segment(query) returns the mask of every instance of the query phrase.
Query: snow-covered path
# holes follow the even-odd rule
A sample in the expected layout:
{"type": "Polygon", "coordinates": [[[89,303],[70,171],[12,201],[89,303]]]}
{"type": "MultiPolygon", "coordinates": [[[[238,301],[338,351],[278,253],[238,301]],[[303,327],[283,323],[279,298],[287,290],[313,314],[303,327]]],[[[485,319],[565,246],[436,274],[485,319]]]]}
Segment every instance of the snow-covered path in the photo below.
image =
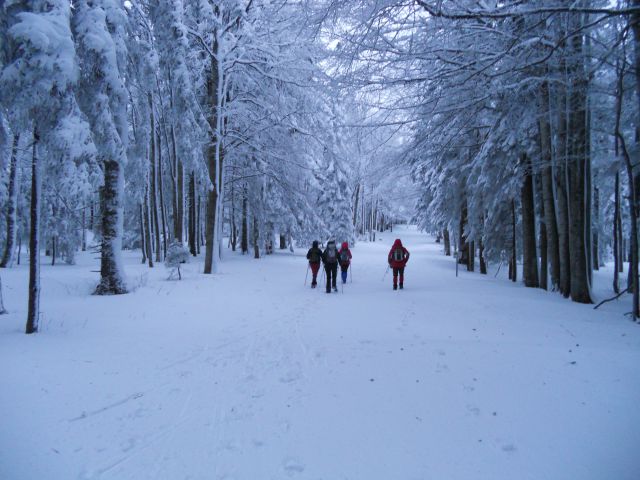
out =
{"type": "Polygon", "coordinates": [[[3,272],[6,302],[12,313],[0,319],[0,478],[9,480],[54,479],[188,479],[201,480],[324,479],[379,480],[398,479],[638,479],[640,474],[640,412],[640,328],[621,316],[627,304],[610,304],[597,311],[551,294],[474,273],[461,272],[456,280],[453,261],[441,255],[439,246],[411,229],[399,233],[412,254],[403,291],[392,292],[390,275],[382,282],[388,248],[396,234],[385,233],[377,244],[360,243],[354,250],[353,280],[340,295],[302,287],[306,265],[302,251],[273,255],[258,261],[234,254],[224,263],[221,274],[212,277],[199,274],[201,263],[188,264],[185,281],[168,283],[163,266],[148,272],[134,253],[128,259],[129,280],[141,286],[131,295],[102,298],[87,295],[96,279],[87,262],[74,267],[43,267],[43,332],[34,336],[22,335],[27,278],[25,267],[3,272]]]}

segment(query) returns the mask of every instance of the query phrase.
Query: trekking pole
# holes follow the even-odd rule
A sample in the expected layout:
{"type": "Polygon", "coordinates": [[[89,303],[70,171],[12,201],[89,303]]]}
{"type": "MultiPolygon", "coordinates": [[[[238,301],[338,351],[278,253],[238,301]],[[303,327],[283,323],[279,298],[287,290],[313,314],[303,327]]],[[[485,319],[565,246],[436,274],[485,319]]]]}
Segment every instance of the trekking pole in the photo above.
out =
{"type": "Polygon", "coordinates": [[[351,261],[349,269],[349,273],[350,283],[352,283],[352,275],[353,265],[351,261]]]}
{"type": "Polygon", "coordinates": [[[310,266],[308,263],[305,277],[304,287],[305,285],[306,287],[308,275],[310,267],[310,266]]]}
{"type": "Polygon", "coordinates": [[[388,265],[386,271],[385,269],[385,273],[382,279],[383,282],[386,277],[386,275],[387,275],[390,268],[390,265],[388,265]]]}

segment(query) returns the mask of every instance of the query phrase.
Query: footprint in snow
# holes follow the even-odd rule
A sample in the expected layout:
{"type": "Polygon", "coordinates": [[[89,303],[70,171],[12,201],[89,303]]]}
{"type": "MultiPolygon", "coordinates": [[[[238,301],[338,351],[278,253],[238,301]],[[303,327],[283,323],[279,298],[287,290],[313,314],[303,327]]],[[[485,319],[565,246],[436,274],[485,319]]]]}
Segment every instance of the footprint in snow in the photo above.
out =
{"type": "Polygon", "coordinates": [[[466,406],[467,411],[475,416],[479,416],[480,414],[480,410],[477,406],[469,404],[466,406]]]}
{"type": "Polygon", "coordinates": [[[304,465],[296,459],[290,458],[285,460],[283,463],[283,468],[287,475],[291,476],[302,473],[305,469],[304,465]]]}
{"type": "Polygon", "coordinates": [[[279,382],[287,384],[292,383],[299,379],[300,378],[300,374],[296,372],[287,372],[287,373],[279,378],[279,382]]]}
{"type": "Polygon", "coordinates": [[[505,452],[510,453],[515,453],[517,450],[516,446],[513,444],[507,444],[502,446],[502,450],[505,452]]]}

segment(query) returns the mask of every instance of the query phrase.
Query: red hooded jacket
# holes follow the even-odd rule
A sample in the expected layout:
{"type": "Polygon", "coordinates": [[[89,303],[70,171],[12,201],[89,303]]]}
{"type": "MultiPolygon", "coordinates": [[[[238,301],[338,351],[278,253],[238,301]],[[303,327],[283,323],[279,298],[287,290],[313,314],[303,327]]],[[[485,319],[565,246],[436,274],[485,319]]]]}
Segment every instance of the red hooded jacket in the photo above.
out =
{"type": "Polygon", "coordinates": [[[348,242],[343,242],[339,251],[338,252],[338,256],[339,262],[342,266],[346,266],[350,265],[350,260],[352,259],[352,255],[348,246],[348,242]],[[347,253],[348,259],[345,263],[341,259],[341,254],[343,251],[347,253]]]}
{"type": "Polygon", "coordinates": [[[405,266],[408,261],[410,255],[408,251],[402,244],[400,239],[396,239],[388,255],[388,259],[389,265],[393,268],[401,268],[405,266]],[[402,255],[403,259],[399,261],[394,259],[394,252],[397,250],[402,250],[402,255]]]}

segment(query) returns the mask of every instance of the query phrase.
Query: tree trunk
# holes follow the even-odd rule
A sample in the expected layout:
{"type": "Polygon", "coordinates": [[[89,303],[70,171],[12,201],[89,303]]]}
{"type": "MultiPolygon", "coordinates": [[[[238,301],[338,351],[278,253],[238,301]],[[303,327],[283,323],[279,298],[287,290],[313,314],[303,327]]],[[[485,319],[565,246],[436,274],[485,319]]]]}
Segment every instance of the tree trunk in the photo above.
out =
{"type": "Polygon", "coordinates": [[[154,264],[153,262],[152,235],[152,227],[151,220],[150,203],[149,198],[150,190],[147,182],[145,189],[144,214],[144,230],[146,238],[144,243],[146,251],[146,256],[148,263],[149,268],[153,268],[154,264]]]}
{"type": "Polygon", "coordinates": [[[202,202],[201,200],[202,196],[200,191],[196,190],[196,226],[196,245],[197,255],[201,254],[201,247],[204,243],[202,228],[202,202]]]}
{"type": "Polygon", "coordinates": [[[285,235],[284,234],[280,234],[279,237],[279,248],[280,250],[284,250],[287,248],[287,244],[285,235]]]}
{"type": "Polygon", "coordinates": [[[217,189],[211,188],[208,192],[207,198],[206,213],[205,235],[206,243],[204,273],[210,275],[213,271],[213,267],[214,243],[215,239],[214,235],[214,231],[216,223],[217,207],[217,189]]]}
{"type": "MultiPolygon", "coordinates": [[[[620,125],[622,110],[622,106],[624,91],[624,68],[618,68],[618,81],[616,95],[616,111],[615,134],[619,142],[620,149],[623,156],[625,166],[629,185],[629,209],[631,229],[630,236],[629,274],[628,287],[633,294],[632,307],[632,314],[635,321],[640,317],[640,292],[638,274],[638,233],[636,203],[637,198],[636,194],[633,171],[633,165],[620,125]]],[[[640,52],[636,49],[637,54],[640,52]]]]}
{"type": "Polygon", "coordinates": [[[552,157],[551,144],[551,132],[549,122],[549,92],[547,83],[545,81],[541,88],[541,107],[539,126],[539,132],[542,161],[541,174],[542,192],[544,216],[544,222],[546,234],[547,253],[550,269],[551,286],[552,290],[558,290],[560,283],[560,261],[559,238],[558,228],[556,216],[556,203],[554,198],[552,157]]]}
{"type": "Polygon", "coordinates": [[[536,288],[539,287],[537,251],[536,242],[535,219],[534,194],[533,189],[533,176],[531,170],[531,162],[525,153],[521,158],[525,166],[525,172],[524,181],[521,190],[522,225],[523,253],[523,281],[526,287],[536,288]]]}
{"type": "Polygon", "coordinates": [[[359,182],[356,186],[354,193],[354,203],[353,216],[352,221],[354,229],[357,233],[357,226],[358,206],[360,194],[360,186],[359,182]]]}
{"type": "Polygon", "coordinates": [[[470,241],[472,242],[468,242],[469,248],[468,259],[467,270],[471,272],[475,271],[475,241],[470,241]]]}
{"type": "Polygon", "coordinates": [[[557,145],[559,160],[556,171],[557,215],[559,261],[560,270],[559,291],[565,297],[569,297],[571,289],[570,282],[571,282],[569,244],[569,221],[568,198],[568,179],[567,166],[568,156],[567,151],[566,102],[564,92],[559,95],[559,111],[557,145]]]}
{"type": "Polygon", "coordinates": [[[142,202],[139,206],[140,229],[141,247],[142,259],[140,263],[145,264],[147,260],[146,253],[146,249],[145,226],[145,221],[144,208],[142,202]]]}
{"type": "Polygon", "coordinates": [[[481,237],[479,240],[479,261],[480,273],[483,274],[487,274],[487,267],[484,255],[484,243],[481,237]]]}
{"type": "Polygon", "coordinates": [[[111,294],[122,294],[127,293],[121,262],[121,248],[123,220],[122,192],[124,181],[122,167],[117,161],[104,160],[104,184],[100,189],[101,233],[101,280],[94,293],[100,295],[111,294]]]}
{"type": "Polygon", "coordinates": [[[450,256],[451,254],[451,246],[449,230],[446,227],[443,231],[444,248],[444,252],[446,256],[450,256]]]}
{"type": "Polygon", "coordinates": [[[196,230],[196,199],[195,178],[195,174],[192,170],[189,177],[189,226],[188,230],[189,234],[189,244],[190,252],[192,256],[197,256],[197,249],[196,245],[197,241],[196,230]]]}
{"type": "Polygon", "coordinates": [[[252,238],[253,236],[254,259],[259,259],[260,257],[259,242],[259,236],[258,221],[256,216],[254,216],[253,219],[252,238]]]}
{"type": "Polygon", "coordinates": [[[18,236],[18,248],[17,261],[17,265],[20,265],[21,260],[21,256],[22,238],[22,233],[21,230],[18,236]]]}
{"type": "MultiPolygon", "coordinates": [[[[183,242],[184,214],[184,171],[183,162],[176,157],[177,167],[176,165],[177,184],[174,190],[174,194],[176,198],[174,202],[174,237],[181,245],[183,242]]],[[[178,155],[175,146],[175,139],[174,141],[174,155],[178,155]]],[[[171,128],[172,132],[172,136],[174,136],[173,126],[171,128]]]]}
{"type": "Polygon", "coordinates": [[[157,166],[156,143],[156,128],[155,123],[154,108],[151,94],[148,95],[150,114],[150,129],[151,127],[149,156],[150,168],[150,197],[149,206],[151,210],[151,218],[153,223],[155,248],[156,262],[160,262],[162,259],[161,247],[160,224],[157,203],[157,166]]]}
{"type": "Polygon", "coordinates": [[[29,257],[30,261],[29,270],[29,279],[28,310],[26,328],[26,334],[31,334],[38,331],[39,323],[40,272],[39,257],[39,250],[40,190],[39,165],[37,148],[39,140],[39,135],[36,128],[34,128],[33,138],[32,157],[31,201],[30,210],[30,240],[29,257]]]}
{"type": "Polygon", "coordinates": [[[233,182],[231,189],[231,201],[230,224],[230,241],[231,247],[233,252],[235,252],[237,247],[237,229],[236,218],[235,199],[236,195],[235,194],[235,182],[233,182]]]}
{"type": "Polygon", "coordinates": [[[619,293],[619,272],[621,260],[620,249],[620,241],[618,233],[620,210],[619,183],[619,173],[616,171],[615,181],[614,198],[614,208],[613,231],[613,245],[614,267],[613,289],[616,294],[619,293]]]}
{"type": "Polygon", "coordinates": [[[512,200],[511,204],[512,216],[512,245],[510,265],[510,278],[513,282],[517,282],[517,249],[516,251],[517,244],[516,240],[517,236],[516,227],[516,213],[515,200],[512,200]]]}
{"type": "MultiPolygon", "coordinates": [[[[592,249],[593,254],[592,259],[593,270],[599,270],[601,262],[600,253],[600,241],[599,237],[600,221],[600,191],[598,187],[594,185],[593,192],[593,227],[592,240],[593,244],[592,249]]],[[[597,185],[598,181],[594,181],[594,184],[597,185]]]]}
{"type": "Polygon", "coordinates": [[[634,36],[634,71],[636,83],[636,96],[638,104],[638,109],[636,113],[640,115],[640,10],[640,0],[632,0],[632,5],[636,10],[629,16],[629,23],[632,28],[634,36]]]}
{"type": "Polygon", "coordinates": [[[460,257],[457,262],[464,265],[468,265],[469,261],[469,246],[466,240],[466,236],[464,232],[467,222],[467,204],[466,199],[462,202],[461,212],[459,230],[459,247],[460,257]]]}
{"type": "Polygon", "coordinates": [[[163,172],[162,151],[160,134],[158,134],[157,141],[158,174],[158,188],[160,204],[160,209],[162,233],[162,261],[166,258],[168,243],[168,230],[166,208],[164,199],[163,172]]]}
{"type": "Polygon", "coordinates": [[[18,170],[17,161],[18,144],[20,135],[16,133],[13,138],[13,143],[11,153],[8,188],[7,195],[6,230],[6,241],[4,253],[0,263],[0,267],[5,268],[12,266],[16,239],[17,227],[16,217],[18,192],[19,185],[17,181],[17,174],[18,170]]]}
{"type": "Polygon", "coordinates": [[[569,97],[569,123],[568,128],[569,148],[568,174],[570,183],[568,197],[569,209],[570,265],[571,273],[570,296],[573,301],[581,303],[592,303],[589,278],[589,260],[590,254],[588,250],[590,233],[589,216],[588,212],[592,206],[588,202],[589,196],[587,191],[589,183],[588,177],[590,160],[587,156],[586,146],[587,142],[586,93],[587,84],[582,63],[582,35],[576,35],[569,42],[575,55],[571,62],[569,76],[572,82],[569,97]]]}
{"type": "Polygon", "coordinates": [[[243,190],[242,209],[242,214],[241,237],[241,248],[242,254],[248,254],[248,223],[247,214],[248,200],[247,198],[246,185],[243,190]]]}
{"type": "Polygon", "coordinates": [[[52,253],[51,258],[52,258],[51,263],[52,266],[55,266],[56,261],[57,257],[57,240],[55,235],[54,235],[51,240],[51,251],[52,253]]]}
{"type": "Polygon", "coordinates": [[[84,205],[82,211],[82,230],[81,247],[82,251],[86,251],[86,205],[84,205]]]}
{"type": "Polygon", "coordinates": [[[538,176],[538,200],[540,207],[540,221],[539,223],[540,227],[539,236],[540,258],[540,288],[548,291],[548,235],[545,220],[545,208],[544,201],[539,198],[542,197],[542,190],[540,180],[540,176],[538,176]]]}
{"type": "Polygon", "coordinates": [[[178,159],[178,219],[174,223],[178,224],[175,227],[175,232],[176,238],[178,242],[183,243],[184,215],[185,208],[184,201],[184,167],[182,161],[178,159]]]}

